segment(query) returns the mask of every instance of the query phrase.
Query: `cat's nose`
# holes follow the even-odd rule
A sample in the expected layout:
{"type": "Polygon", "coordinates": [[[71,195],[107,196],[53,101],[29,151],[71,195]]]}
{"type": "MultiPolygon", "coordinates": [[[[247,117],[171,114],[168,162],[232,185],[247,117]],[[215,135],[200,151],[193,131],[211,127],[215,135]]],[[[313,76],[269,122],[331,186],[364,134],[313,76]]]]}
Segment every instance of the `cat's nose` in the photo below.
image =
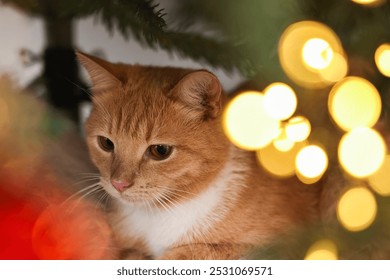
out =
{"type": "Polygon", "coordinates": [[[132,184],[124,180],[112,180],[111,183],[115,188],[116,189],[120,192],[122,192],[126,189],[130,187],[131,187],[132,184]]]}

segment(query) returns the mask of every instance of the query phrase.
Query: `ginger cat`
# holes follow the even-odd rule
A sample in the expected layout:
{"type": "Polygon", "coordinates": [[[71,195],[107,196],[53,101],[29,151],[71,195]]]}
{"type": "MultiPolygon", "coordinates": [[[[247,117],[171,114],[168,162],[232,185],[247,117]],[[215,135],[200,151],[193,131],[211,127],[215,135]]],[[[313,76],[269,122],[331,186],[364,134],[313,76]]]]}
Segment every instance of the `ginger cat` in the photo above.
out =
{"type": "Polygon", "coordinates": [[[222,131],[221,118],[223,107],[228,101],[216,76],[205,70],[196,70],[162,67],[148,67],[136,65],[115,64],[81,53],[77,53],[78,58],[89,74],[93,85],[92,89],[94,107],[85,127],[90,156],[101,174],[100,181],[106,192],[113,197],[114,206],[110,214],[110,221],[115,240],[121,251],[117,258],[138,259],[235,259],[244,258],[247,251],[255,246],[264,244],[280,234],[287,233],[306,224],[319,216],[318,209],[321,188],[303,185],[295,178],[284,180],[273,178],[263,171],[258,164],[254,153],[241,150],[229,142],[222,131]]]}

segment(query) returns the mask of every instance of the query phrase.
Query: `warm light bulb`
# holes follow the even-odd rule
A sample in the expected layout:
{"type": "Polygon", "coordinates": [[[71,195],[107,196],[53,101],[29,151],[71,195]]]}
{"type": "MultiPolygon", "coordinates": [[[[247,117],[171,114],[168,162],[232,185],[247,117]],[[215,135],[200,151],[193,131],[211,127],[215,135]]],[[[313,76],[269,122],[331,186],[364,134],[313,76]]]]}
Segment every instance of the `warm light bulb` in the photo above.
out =
{"type": "Polygon", "coordinates": [[[320,70],[328,67],[331,62],[333,58],[333,51],[331,47],[328,42],[322,39],[318,38],[312,38],[307,41],[304,45],[302,49],[302,57],[305,64],[312,68],[316,70],[320,70]]]}
{"type": "Polygon", "coordinates": [[[348,77],[337,83],[332,89],[328,101],[328,109],[333,119],[339,127],[346,131],[362,126],[371,127],[377,122],[380,116],[382,105],[379,93],[375,87],[368,81],[359,77],[348,77]]]}
{"type": "Polygon", "coordinates": [[[325,81],[329,81],[330,83],[334,83],[344,79],[348,72],[348,64],[346,59],[344,55],[337,53],[333,53],[333,57],[328,66],[322,69],[318,72],[320,75],[324,80],[325,81]]]}
{"type": "Polygon", "coordinates": [[[322,176],[326,170],[328,166],[328,158],[326,153],[323,149],[318,146],[314,145],[309,145],[300,150],[296,157],[296,169],[299,174],[304,177],[310,179],[316,179],[322,176]]]}
{"type": "Polygon", "coordinates": [[[375,219],[377,211],[377,205],[376,200],[373,194],[365,187],[354,187],[345,192],[341,197],[338,203],[337,210],[337,216],[339,221],[347,230],[352,231],[360,231],[365,229],[370,226],[375,219]]]}
{"type": "Polygon", "coordinates": [[[378,47],[375,53],[375,61],[378,68],[380,72],[384,75],[388,77],[390,77],[390,44],[382,44],[382,45],[378,47]]]}
{"type": "Polygon", "coordinates": [[[294,142],[300,142],[306,140],[309,136],[311,131],[311,127],[310,123],[308,119],[302,116],[297,116],[292,118],[291,118],[286,125],[285,129],[288,140],[289,139],[294,142]]]}
{"type": "Polygon", "coordinates": [[[376,172],[381,166],[384,160],[386,150],[386,146],[384,141],[380,134],[374,130],[369,128],[361,127],[362,128],[357,128],[345,134],[340,141],[338,149],[338,157],[341,165],[351,175],[358,178],[364,178],[369,176],[376,172]]]}
{"type": "Polygon", "coordinates": [[[368,180],[371,187],[379,194],[383,196],[390,196],[390,155],[386,155],[386,156],[383,163],[379,169],[375,173],[368,177],[368,180]]]}
{"type": "Polygon", "coordinates": [[[279,136],[275,139],[274,138],[273,144],[276,149],[282,152],[286,152],[290,150],[294,147],[295,143],[294,141],[290,140],[287,136],[285,132],[285,129],[283,129],[279,136]]]}
{"type": "Polygon", "coordinates": [[[280,122],[269,116],[265,110],[264,105],[264,96],[261,92],[249,91],[238,95],[229,103],[224,112],[223,121],[223,127],[226,135],[235,145],[243,149],[250,150],[256,150],[266,146],[280,134],[280,122]]]}
{"type": "Polygon", "coordinates": [[[335,245],[333,241],[325,239],[316,242],[311,246],[310,247],[307,252],[305,258],[305,260],[337,260],[338,258],[337,246],[335,245]]]}
{"type": "Polygon", "coordinates": [[[288,118],[295,112],[297,105],[297,98],[292,88],[286,84],[282,83],[273,83],[267,87],[264,91],[264,103],[265,109],[268,114],[275,119],[280,120],[284,120],[288,118]]]}

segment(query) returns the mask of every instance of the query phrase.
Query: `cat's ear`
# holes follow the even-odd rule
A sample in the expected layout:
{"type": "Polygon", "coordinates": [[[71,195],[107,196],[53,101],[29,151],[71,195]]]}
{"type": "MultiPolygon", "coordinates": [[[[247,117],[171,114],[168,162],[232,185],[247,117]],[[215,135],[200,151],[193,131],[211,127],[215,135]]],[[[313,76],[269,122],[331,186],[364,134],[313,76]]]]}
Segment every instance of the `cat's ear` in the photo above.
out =
{"type": "Polygon", "coordinates": [[[87,71],[90,77],[92,84],[93,91],[96,93],[114,88],[121,84],[120,76],[116,69],[114,65],[102,59],[76,51],[76,55],[78,59],[87,71]]]}
{"type": "Polygon", "coordinates": [[[171,93],[171,96],[197,111],[204,117],[209,118],[214,118],[218,116],[221,110],[221,100],[222,88],[218,78],[211,73],[205,70],[192,72],[186,75],[180,80],[171,93]]]}

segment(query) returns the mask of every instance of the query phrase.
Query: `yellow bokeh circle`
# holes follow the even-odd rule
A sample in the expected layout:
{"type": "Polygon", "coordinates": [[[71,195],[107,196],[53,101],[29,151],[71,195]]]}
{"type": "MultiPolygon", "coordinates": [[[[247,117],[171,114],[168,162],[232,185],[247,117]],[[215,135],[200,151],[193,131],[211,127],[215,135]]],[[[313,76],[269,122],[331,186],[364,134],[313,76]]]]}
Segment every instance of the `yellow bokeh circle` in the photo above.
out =
{"type": "Polygon", "coordinates": [[[257,151],[257,157],[260,163],[264,169],[273,175],[280,177],[287,177],[291,176],[295,174],[295,160],[296,156],[301,149],[307,144],[303,142],[293,145],[289,150],[285,151],[281,151],[276,148],[275,145],[270,144],[270,145],[257,151]]]}
{"type": "MultiPolygon", "coordinates": [[[[298,153],[295,160],[296,168],[297,173],[305,178],[312,179],[319,179],[323,175],[326,170],[328,166],[328,157],[325,151],[321,147],[314,145],[310,145],[301,149],[298,153]]],[[[300,178],[300,176],[297,177],[300,178]]]]}
{"type": "Polygon", "coordinates": [[[287,123],[285,129],[285,131],[287,138],[294,142],[300,142],[305,140],[309,137],[311,130],[311,125],[308,119],[302,116],[298,116],[291,118],[287,123]]]}
{"type": "Polygon", "coordinates": [[[286,84],[282,83],[273,83],[267,87],[264,91],[264,103],[265,109],[270,116],[278,120],[284,120],[290,117],[295,112],[297,105],[297,98],[295,93],[291,87],[286,84]]]}
{"type": "Polygon", "coordinates": [[[369,176],[376,172],[382,166],[386,152],[386,146],[384,140],[378,132],[372,129],[364,127],[357,128],[345,134],[340,141],[338,149],[338,155],[339,161],[343,168],[351,175],[358,178],[364,178],[369,176]]]}
{"type": "Polygon", "coordinates": [[[375,86],[365,79],[358,77],[348,77],[337,83],[332,89],[328,101],[328,109],[333,119],[340,128],[346,131],[362,126],[371,127],[377,122],[380,116],[382,105],[380,96],[375,86]]]}
{"type": "Polygon", "coordinates": [[[307,260],[337,260],[338,258],[338,252],[337,247],[333,241],[327,239],[323,239],[316,242],[312,245],[310,247],[308,250],[304,259],[307,260]]]}
{"type": "Polygon", "coordinates": [[[378,47],[375,53],[375,61],[378,68],[380,72],[384,75],[388,77],[390,77],[390,44],[382,44],[382,45],[378,47]]]}
{"type": "Polygon", "coordinates": [[[359,231],[363,230],[367,228],[372,224],[375,219],[377,212],[377,205],[376,200],[373,194],[365,187],[354,187],[345,192],[341,197],[338,202],[337,209],[337,216],[339,221],[347,230],[352,231],[359,231]]]}
{"type": "Polygon", "coordinates": [[[298,85],[308,88],[323,88],[333,83],[335,78],[339,79],[343,75],[329,73],[339,73],[339,63],[333,63],[336,56],[344,56],[344,52],[340,40],[334,31],[327,26],[321,23],[313,21],[300,21],[289,26],[283,33],[280,39],[279,44],[278,51],[280,63],[286,75],[298,85]],[[327,78],[323,76],[322,72],[327,73],[325,76],[331,76],[331,78],[327,78]]]}
{"type": "Polygon", "coordinates": [[[266,146],[280,134],[280,122],[268,115],[264,107],[264,96],[261,92],[249,91],[240,94],[234,98],[227,106],[224,112],[223,119],[223,125],[224,131],[230,141],[237,146],[246,150],[256,150],[266,146]]]}
{"type": "Polygon", "coordinates": [[[368,177],[368,180],[370,185],[374,190],[374,191],[383,196],[389,196],[390,194],[390,155],[386,155],[383,163],[381,166],[375,173],[368,177]]]}
{"type": "Polygon", "coordinates": [[[295,142],[289,139],[286,134],[285,129],[282,129],[280,134],[275,140],[274,138],[273,144],[276,149],[282,152],[286,152],[290,150],[294,147],[295,143],[295,142]]]}

